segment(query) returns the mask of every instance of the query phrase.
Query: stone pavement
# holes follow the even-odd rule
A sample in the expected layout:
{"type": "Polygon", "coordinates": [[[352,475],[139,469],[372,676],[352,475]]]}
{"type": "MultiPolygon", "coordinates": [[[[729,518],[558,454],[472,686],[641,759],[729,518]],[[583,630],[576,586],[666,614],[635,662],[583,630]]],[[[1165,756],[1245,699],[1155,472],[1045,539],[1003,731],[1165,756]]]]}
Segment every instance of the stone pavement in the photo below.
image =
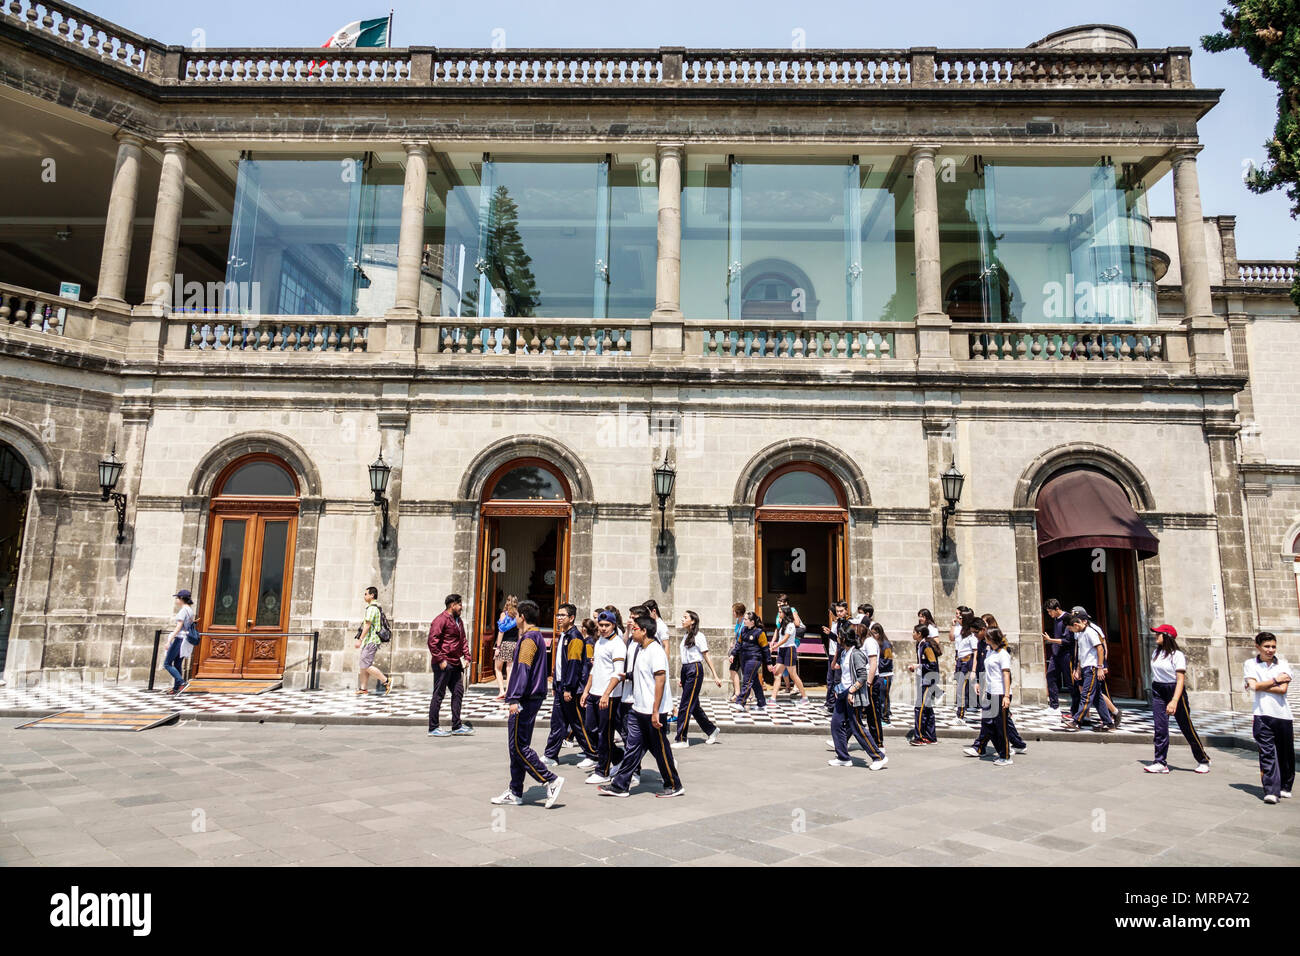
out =
{"type": "Polygon", "coordinates": [[[659,781],[649,762],[642,787],[627,800],[599,798],[574,767],[574,751],[563,751],[561,772],[568,780],[559,805],[548,812],[539,803],[498,809],[487,802],[507,784],[504,730],[485,726],[470,738],[431,739],[415,727],[187,722],[140,733],[14,729],[18,719],[0,719],[0,866],[43,865],[691,864],[1096,865],[1288,865],[1300,860],[1300,803],[1262,804],[1255,755],[1249,751],[1213,749],[1213,773],[1196,776],[1186,746],[1176,738],[1171,755],[1175,773],[1157,777],[1140,772],[1149,750],[1105,740],[1090,746],[1063,741],[1036,743],[1008,769],[959,755],[968,737],[951,734],[932,747],[911,748],[891,739],[889,769],[830,768],[821,740],[807,735],[724,733],[720,745],[675,752],[688,793],[667,802],[653,797],[659,781]]]}

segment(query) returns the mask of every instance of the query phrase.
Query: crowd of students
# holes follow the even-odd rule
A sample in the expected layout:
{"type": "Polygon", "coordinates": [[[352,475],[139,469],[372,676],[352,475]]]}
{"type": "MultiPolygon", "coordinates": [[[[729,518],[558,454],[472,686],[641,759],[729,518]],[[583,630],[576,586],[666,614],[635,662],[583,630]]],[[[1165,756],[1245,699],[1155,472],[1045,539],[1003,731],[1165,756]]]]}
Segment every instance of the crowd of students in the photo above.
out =
{"type": "MultiPolygon", "coordinates": [[[[638,785],[647,751],[663,782],[658,797],[674,798],[686,793],[672,751],[686,746],[692,718],[712,745],[720,733],[700,703],[705,680],[724,687],[696,613],[687,610],[680,619],[679,692],[675,698],[668,678],[670,631],[653,599],[630,609],[627,620],[615,605],[599,608],[579,625],[577,607],[564,603],[555,614],[554,652],[549,655],[536,602],[509,599],[497,627],[509,645],[499,676],[508,712],[509,787],[492,801],[495,805],[522,803],[524,779],[530,777],[546,786],[546,806],[553,806],[565,781],[553,771],[565,746],[581,751],[577,765],[600,796],[624,798],[638,785]],[[549,733],[541,755],[532,750],[532,733],[549,686],[553,693],[549,733]]],[[[853,767],[848,745],[856,739],[874,772],[888,767],[883,727],[892,724],[890,694],[896,660],[894,645],[866,602],[851,615],[847,601],[838,601],[821,633],[827,668],[824,707],[831,716],[830,766],[853,767]]],[[[981,758],[991,743],[997,768],[1013,765],[1013,756],[1028,752],[1012,718],[1012,668],[1007,639],[994,616],[958,606],[947,633],[954,657],[955,713],[960,720],[973,708],[981,713],[978,736],[962,753],[981,758]]],[[[1107,691],[1108,653],[1105,635],[1082,606],[1066,612],[1054,598],[1044,605],[1052,630],[1043,633],[1049,711],[1059,715],[1063,731],[1076,732],[1096,718],[1094,732],[1107,733],[1119,725],[1123,716],[1107,691]],[[1062,692],[1069,694],[1069,710],[1061,712],[1062,692]]],[[[757,612],[734,604],[733,638],[726,652],[731,680],[730,706],[741,712],[752,704],[760,712],[786,689],[796,707],[813,707],[798,671],[799,647],[808,630],[797,610],[781,594],[771,640],[757,612]]],[[[1256,636],[1257,655],[1245,664],[1245,688],[1254,693],[1254,723],[1266,803],[1290,797],[1294,779],[1292,715],[1285,695],[1292,675],[1271,632],[1256,636]]],[[[1210,771],[1210,758],[1193,724],[1186,686],[1186,659],[1172,625],[1156,626],[1151,664],[1154,759],[1146,772],[1169,773],[1169,718],[1173,718],[1185,737],[1200,774],[1210,771]]],[[[431,737],[474,733],[460,718],[463,667],[469,651],[460,617],[461,596],[452,594],[430,629],[429,646],[437,679],[429,713],[431,737]],[[443,697],[451,689],[453,730],[442,731],[437,724],[443,697]]],[[[916,683],[912,719],[905,736],[911,747],[937,744],[935,709],[944,695],[939,663],[945,648],[932,611],[922,607],[913,628],[906,667],[916,683]]]]}

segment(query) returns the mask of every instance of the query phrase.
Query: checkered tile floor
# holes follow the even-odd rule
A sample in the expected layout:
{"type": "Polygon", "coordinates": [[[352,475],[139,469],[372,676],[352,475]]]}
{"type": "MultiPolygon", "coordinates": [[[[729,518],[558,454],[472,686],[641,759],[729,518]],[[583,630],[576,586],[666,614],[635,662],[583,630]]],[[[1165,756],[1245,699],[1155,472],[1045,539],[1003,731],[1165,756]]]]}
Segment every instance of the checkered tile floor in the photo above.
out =
{"type": "MultiPolygon", "coordinates": [[[[108,684],[58,684],[0,688],[0,716],[22,716],[70,710],[103,710],[124,712],[173,711],[186,718],[247,719],[325,719],[335,722],[419,723],[427,720],[429,697],[424,691],[395,691],[387,697],[374,694],[359,697],[349,690],[314,691],[280,690],[259,695],[191,694],[177,699],[158,691],[108,684]]],[[[738,710],[721,697],[705,697],[702,701],[705,711],[720,727],[755,730],[809,732],[828,729],[831,718],[820,705],[823,694],[814,694],[806,706],[784,697],[761,710],[738,710]]],[[[462,718],[471,722],[505,723],[506,707],[489,692],[473,689],[465,695],[462,718]]],[[[1194,713],[1197,729],[1203,734],[1250,734],[1251,716],[1221,712],[1194,713]]],[[[1012,710],[1018,729],[1026,736],[1060,731],[1059,717],[1043,707],[1024,707],[1012,710]]],[[[1117,735],[1151,737],[1152,721],[1149,708],[1125,708],[1117,735]]],[[[949,704],[936,709],[937,732],[973,732],[978,724],[978,712],[959,722],[949,704]]],[[[890,731],[900,734],[909,728],[913,713],[911,707],[895,706],[890,731]]],[[[545,721],[550,711],[549,697],[541,712],[545,721]]]]}

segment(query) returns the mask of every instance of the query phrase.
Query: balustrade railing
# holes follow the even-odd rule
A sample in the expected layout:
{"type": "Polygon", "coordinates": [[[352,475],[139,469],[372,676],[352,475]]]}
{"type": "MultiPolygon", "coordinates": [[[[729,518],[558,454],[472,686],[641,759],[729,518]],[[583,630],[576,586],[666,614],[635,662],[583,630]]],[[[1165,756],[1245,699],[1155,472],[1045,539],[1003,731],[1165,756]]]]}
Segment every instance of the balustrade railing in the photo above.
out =
{"type": "Polygon", "coordinates": [[[1253,286],[1266,286],[1289,287],[1296,281],[1296,260],[1243,260],[1238,262],[1238,276],[1241,283],[1253,286]]]}
{"type": "Polygon", "coordinates": [[[438,352],[442,354],[465,354],[495,356],[609,356],[645,354],[647,346],[629,325],[605,326],[598,319],[584,323],[559,321],[508,319],[485,324],[481,321],[441,326],[437,329],[438,352]]]}
{"type": "Polygon", "coordinates": [[[895,355],[895,330],[858,327],[790,327],[745,325],[730,328],[714,326],[704,327],[702,355],[711,358],[780,359],[857,360],[888,359],[895,355]]]}
{"type": "Polygon", "coordinates": [[[31,29],[48,35],[137,72],[144,72],[147,67],[147,59],[151,46],[157,47],[145,38],[70,4],[35,0],[0,0],[0,9],[8,18],[25,23],[31,29]]]}
{"type": "Polygon", "coordinates": [[[1170,360],[1166,346],[1166,337],[1182,330],[1129,327],[1028,326],[997,326],[964,324],[953,326],[953,336],[960,343],[958,357],[972,360],[1034,362],[1071,361],[1093,361],[1163,363],[1170,360]]]}
{"type": "Polygon", "coordinates": [[[215,321],[190,321],[184,346],[188,349],[221,352],[365,352],[368,345],[368,326],[343,320],[334,322],[312,317],[294,317],[288,320],[280,318],[225,322],[215,321]]]}
{"type": "Polygon", "coordinates": [[[290,49],[289,50],[217,49],[183,52],[180,57],[179,79],[187,83],[249,83],[272,84],[317,83],[397,83],[411,80],[410,53],[404,49],[360,48],[290,49]]]}
{"type": "Polygon", "coordinates": [[[64,334],[69,307],[75,309],[82,305],[75,300],[48,293],[42,293],[20,287],[0,284],[0,329],[18,327],[58,335],[64,334]]]}

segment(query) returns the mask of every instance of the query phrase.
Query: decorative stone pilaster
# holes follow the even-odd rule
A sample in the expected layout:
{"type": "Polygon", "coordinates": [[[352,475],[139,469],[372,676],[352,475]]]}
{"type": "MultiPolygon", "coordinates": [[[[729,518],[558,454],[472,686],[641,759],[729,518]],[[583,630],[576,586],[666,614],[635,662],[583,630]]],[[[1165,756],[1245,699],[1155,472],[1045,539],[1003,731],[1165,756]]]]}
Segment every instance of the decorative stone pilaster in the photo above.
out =
{"type": "Polygon", "coordinates": [[[917,362],[918,369],[953,368],[950,339],[951,321],[942,309],[942,287],[935,156],[939,146],[923,144],[912,147],[911,155],[913,170],[915,276],[916,281],[917,313],[915,317],[917,362]]]}
{"type": "Polygon", "coordinates": [[[1254,634],[1254,613],[1242,489],[1236,453],[1236,437],[1240,427],[1234,422],[1219,420],[1206,420],[1204,432],[1208,443],[1220,568],[1225,625],[1228,639],[1254,634]]]}

